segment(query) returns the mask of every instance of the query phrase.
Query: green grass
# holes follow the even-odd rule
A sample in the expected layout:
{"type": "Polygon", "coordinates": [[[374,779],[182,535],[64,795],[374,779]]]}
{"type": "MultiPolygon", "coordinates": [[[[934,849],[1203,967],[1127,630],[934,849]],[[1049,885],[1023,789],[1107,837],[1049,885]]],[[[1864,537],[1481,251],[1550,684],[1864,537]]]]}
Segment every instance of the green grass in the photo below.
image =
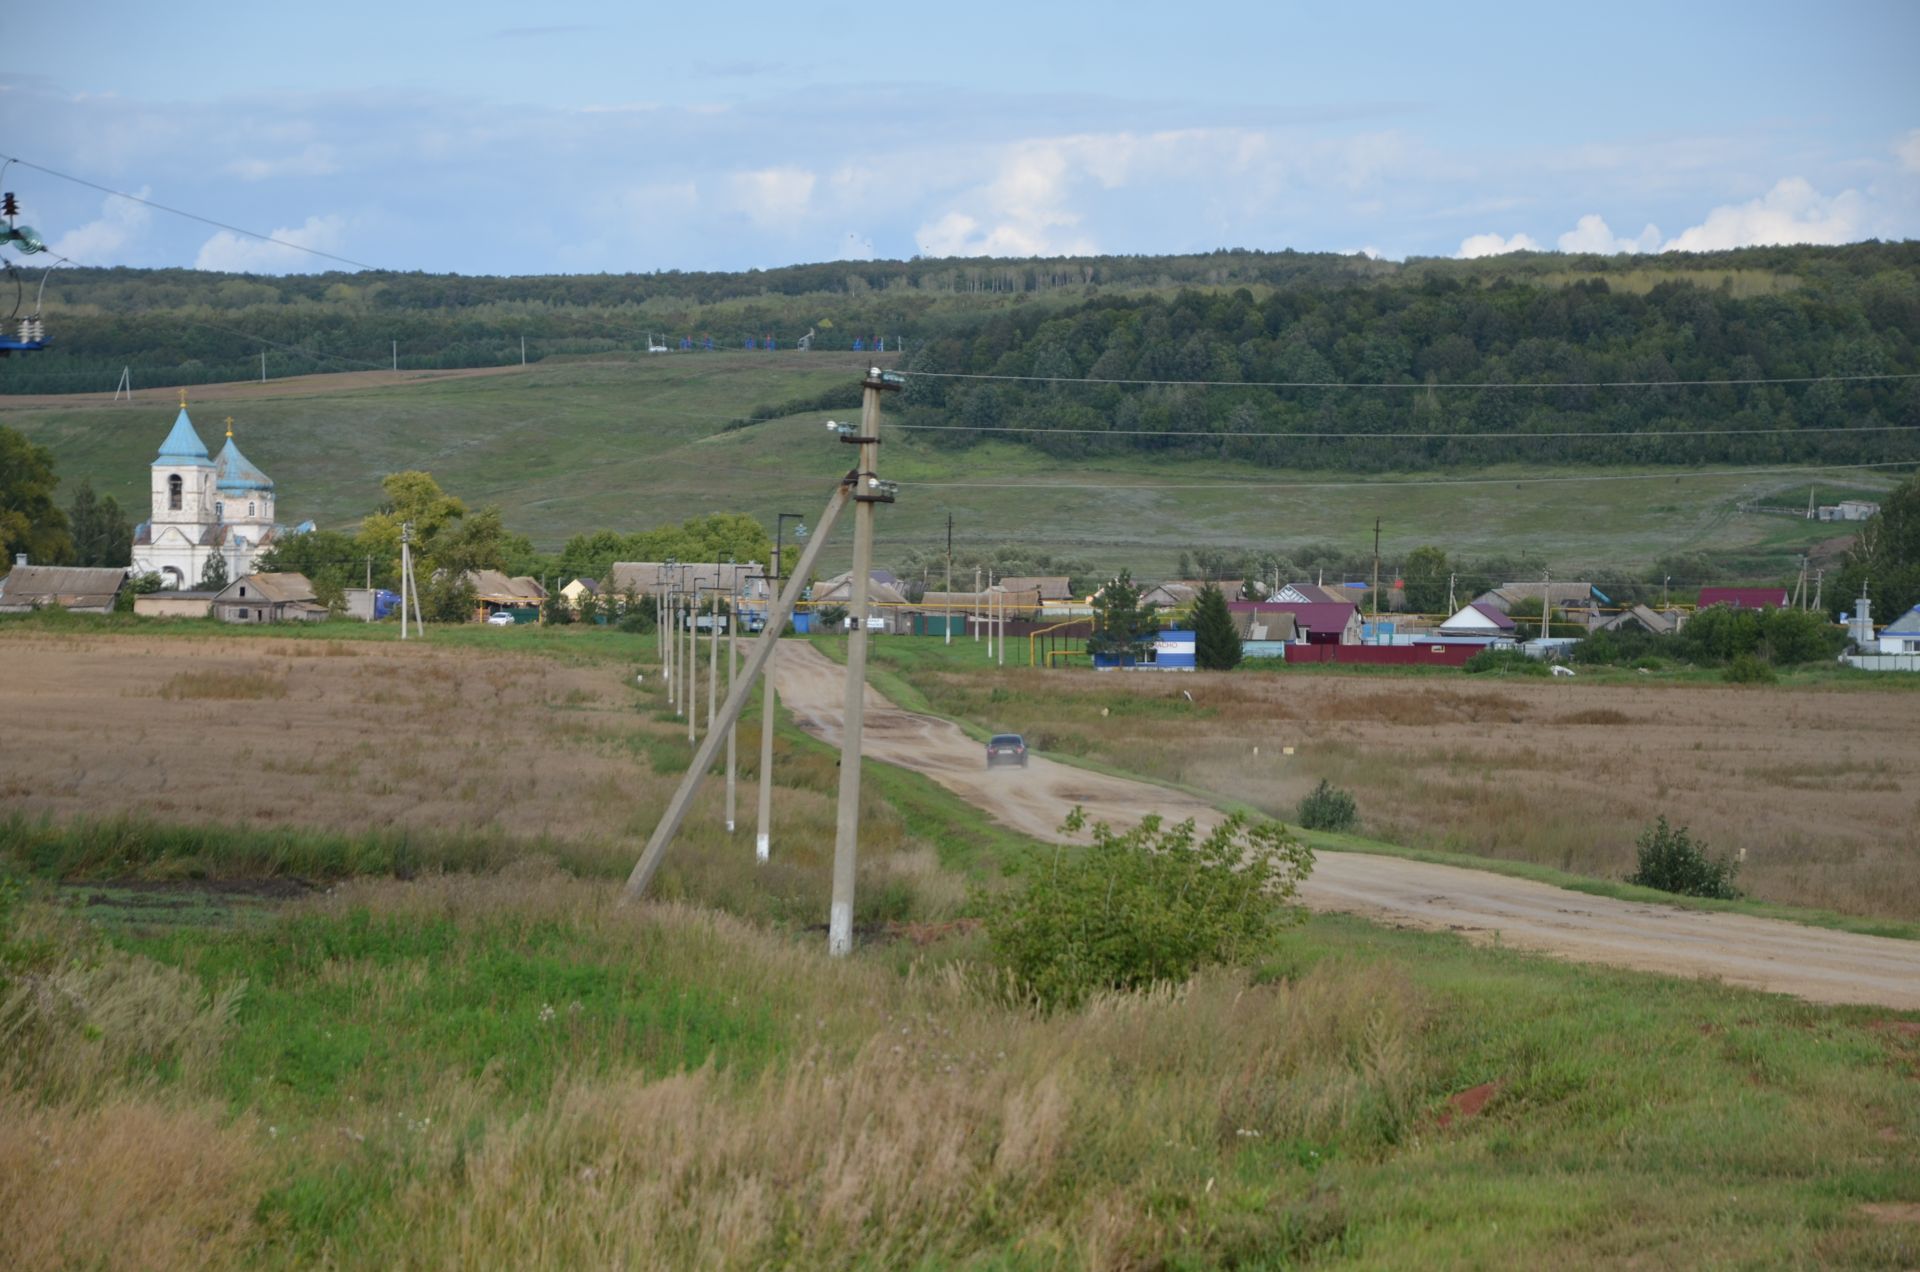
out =
{"type": "MultiPolygon", "coordinates": [[[[397,469],[424,468],[472,505],[500,504],[511,527],[554,549],[569,535],[601,528],[636,530],[710,510],[747,511],[767,522],[781,509],[813,514],[845,469],[846,457],[811,414],[728,430],[728,422],[757,406],[801,398],[849,382],[855,371],[828,356],[717,354],[697,358],[543,364],[507,374],[326,392],[307,388],[197,410],[205,437],[230,410],[247,453],[277,480],[282,519],[347,529],[380,502],[379,478],[397,469]]],[[[1279,471],[1197,460],[1135,457],[1066,464],[1004,442],[953,452],[898,431],[886,439],[886,475],[903,483],[902,498],[881,513],[877,560],[888,564],[905,548],[942,544],[951,513],[958,545],[1015,544],[1149,575],[1170,571],[1181,549],[1227,547],[1266,550],[1329,541],[1358,549],[1371,542],[1373,519],[1386,516],[1383,546],[1389,561],[1420,543],[1440,543],[1459,556],[1506,553],[1519,541],[1563,571],[1620,568],[1675,552],[1750,553],[1747,564],[1760,574],[1786,576],[1803,546],[1844,531],[1829,524],[1733,513],[1739,501],[1779,490],[1780,476],[1706,478],[1691,470],[1647,471],[1655,480],[1519,484],[1520,477],[1618,475],[1631,471],[1500,467],[1382,478],[1344,490],[1287,485],[1344,480],[1342,473],[1279,471]],[[1244,483],[1230,489],[1162,488],[1192,483],[1244,483]],[[1483,479],[1480,485],[1438,485],[1435,476],[1483,479]]],[[[53,451],[65,494],[83,477],[142,520],[148,505],[147,467],[175,412],[172,402],[27,408],[0,401],[0,420],[53,451]]],[[[841,569],[849,557],[844,538],[823,561],[841,569]]],[[[1849,485],[1872,490],[1870,479],[1847,474],[1849,485]]]]}

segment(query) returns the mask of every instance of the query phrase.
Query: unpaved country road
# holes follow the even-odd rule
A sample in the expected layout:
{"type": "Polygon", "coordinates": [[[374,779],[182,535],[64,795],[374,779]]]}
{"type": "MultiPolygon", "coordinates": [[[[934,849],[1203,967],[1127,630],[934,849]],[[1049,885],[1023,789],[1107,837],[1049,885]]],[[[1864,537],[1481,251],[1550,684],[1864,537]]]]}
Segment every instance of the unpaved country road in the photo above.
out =
{"type": "MultiPolygon", "coordinates": [[[[1360,914],[1386,923],[1440,930],[1578,960],[1687,976],[1701,976],[1825,1003],[1857,1003],[1920,1011],[1920,942],[1870,937],[1739,915],[1700,912],[1585,895],[1539,883],[1480,871],[1359,853],[1321,853],[1301,896],[1314,909],[1360,914]]],[[[1029,768],[985,771],[982,746],[951,723],[901,709],[867,686],[864,755],[921,772],[985,810],[1006,826],[1036,838],[1056,842],[1064,815],[1078,803],[1094,817],[1122,827],[1152,812],[1174,821],[1192,817],[1205,828],[1223,814],[1195,797],[1147,783],[1111,777],[1033,757],[1029,768]]],[[[804,729],[832,743],[839,741],[844,691],[843,668],[801,641],[780,643],[774,669],[777,691],[804,729]]]]}

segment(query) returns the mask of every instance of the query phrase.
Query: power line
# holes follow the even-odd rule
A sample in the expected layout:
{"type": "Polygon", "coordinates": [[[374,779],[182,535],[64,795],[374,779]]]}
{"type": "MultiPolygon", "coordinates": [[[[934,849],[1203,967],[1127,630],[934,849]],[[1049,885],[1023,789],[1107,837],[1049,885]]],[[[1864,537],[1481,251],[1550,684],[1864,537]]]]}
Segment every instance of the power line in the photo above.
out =
{"type": "Polygon", "coordinates": [[[380,271],[382,267],[377,266],[220,221],[195,213],[165,205],[21,158],[0,153],[0,158],[106,194],[252,238],[352,266],[357,269],[380,271]]]}
{"type": "Polygon", "coordinates": [[[895,425],[900,431],[1047,434],[1102,436],[1165,437],[1209,442],[1237,439],[1349,439],[1398,440],[1624,438],[1667,437],[1803,435],[1808,436],[1847,433],[1920,431],[1920,425],[1872,425],[1825,428],[1607,430],[1528,432],[1462,431],[1381,432],[1351,431],[1298,431],[1207,432],[1180,430],[1062,428],[1027,426],[910,425],[895,425]]]}
{"type": "Polygon", "coordinates": [[[926,378],[1038,383],[1205,388],[1227,388],[1397,390],[1536,390],[1706,387],[1920,380],[1920,373],[1872,373],[1802,377],[1767,377],[1649,381],[1528,382],[1492,383],[1469,382],[1389,383],[1330,381],[1247,381],[1140,379],[916,371],[899,371],[902,376],[926,378]]]}
{"type": "Polygon", "coordinates": [[[1242,490],[1265,493],[1292,490],[1373,488],[1386,489],[1437,486],[1547,484],[1646,480],[1689,480],[1917,466],[1920,460],[1863,463],[1630,474],[1603,474],[1578,476],[1384,480],[1349,482],[1265,482],[1254,479],[1231,482],[1160,483],[976,482],[912,482],[914,489],[997,489],[1131,491],[1142,490],[1242,490]]]}

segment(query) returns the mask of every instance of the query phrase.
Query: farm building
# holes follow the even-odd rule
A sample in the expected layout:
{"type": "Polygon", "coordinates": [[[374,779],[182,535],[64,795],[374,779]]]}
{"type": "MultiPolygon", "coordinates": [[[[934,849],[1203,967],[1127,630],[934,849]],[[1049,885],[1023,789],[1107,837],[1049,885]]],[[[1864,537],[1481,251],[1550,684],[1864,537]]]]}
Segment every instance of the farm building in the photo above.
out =
{"type": "Polygon", "coordinates": [[[1248,658],[1284,658],[1287,645],[1296,641],[1298,631],[1293,613],[1289,610],[1266,608],[1255,604],[1232,614],[1241,640],[1244,656],[1248,658]]]}
{"type": "Polygon", "coordinates": [[[162,590],[135,596],[134,601],[134,613],[142,617],[185,618],[205,618],[210,615],[213,600],[220,593],[207,590],[179,591],[162,590]]]}
{"type": "Polygon", "coordinates": [[[1715,605],[1724,605],[1736,608],[1758,609],[1767,608],[1786,608],[1790,602],[1786,587],[1702,587],[1696,609],[1705,609],[1715,605]]]}
{"type": "Polygon", "coordinates": [[[36,566],[28,564],[22,555],[10,573],[0,580],[0,613],[21,613],[54,606],[81,613],[106,613],[111,611],[129,572],[123,567],[101,567],[36,566]]]}
{"type": "Polygon", "coordinates": [[[1657,635],[1671,635],[1677,633],[1684,624],[1684,613],[1678,610],[1656,610],[1643,604],[1637,604],[1615,614],[1598,616],[1588,629],[1595,632],[1618,632],[1638,629],[1657,635]]]}
{"type": "Polygon", "coordinates": [[[467,570],[464,577],[473,588],[478,606],[476,618],[483,619],[489,614],[502,610],[523,610],[530,607],[536,609],[547,599],[547,591],[539,581],[529,576],[510,577],[496,569],[467,570]]]}
{"type": "Polygon", "coordinates": [[[212,601],[212,616],[229,623],[260,623],[286,621],[320,621],[329,618],[329,608],[318,603],[312,583],[302,573],[283,572],[249,574],[237,580],[221,591],[212,601]]]}
{"type": "Polygon", "coordinates": [[[583,601],[588,596],[599,597],[601,586],[597,580],[586,578],[575,578],[560,589],[560,594],[571,610],[578,612],[583,601]]]}

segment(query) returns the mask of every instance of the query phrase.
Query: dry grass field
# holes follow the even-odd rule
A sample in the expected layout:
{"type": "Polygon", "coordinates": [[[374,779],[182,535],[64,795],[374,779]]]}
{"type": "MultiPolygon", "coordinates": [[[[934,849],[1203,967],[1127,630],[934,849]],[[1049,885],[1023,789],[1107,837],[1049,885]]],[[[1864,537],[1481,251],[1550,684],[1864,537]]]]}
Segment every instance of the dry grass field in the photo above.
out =
{"type": "Polygon", "coordinates": [[[992,671],[949,658],[937,643],[881,642],[876,656],[919,689],[935,709],[991,728],[1023,730],[1037,747],[1204,789],[1284,818],[1322,777],[1355,793],[1365,834],[1392,842],[1531,862],[1616,880],[1633,870],[1635,836],[1659,814],[1690,828],[1713,849],[1743,856],[1739,884],[1756,898],[1870,916],[1914,919],[1920,908],[1920,768],[1902,753],[1920,699],[1896,687],[1788,683],[1759,689],[1688,680],[1555,679],[1257,673],[1114,678],[1091,672],[992,671]]]}

